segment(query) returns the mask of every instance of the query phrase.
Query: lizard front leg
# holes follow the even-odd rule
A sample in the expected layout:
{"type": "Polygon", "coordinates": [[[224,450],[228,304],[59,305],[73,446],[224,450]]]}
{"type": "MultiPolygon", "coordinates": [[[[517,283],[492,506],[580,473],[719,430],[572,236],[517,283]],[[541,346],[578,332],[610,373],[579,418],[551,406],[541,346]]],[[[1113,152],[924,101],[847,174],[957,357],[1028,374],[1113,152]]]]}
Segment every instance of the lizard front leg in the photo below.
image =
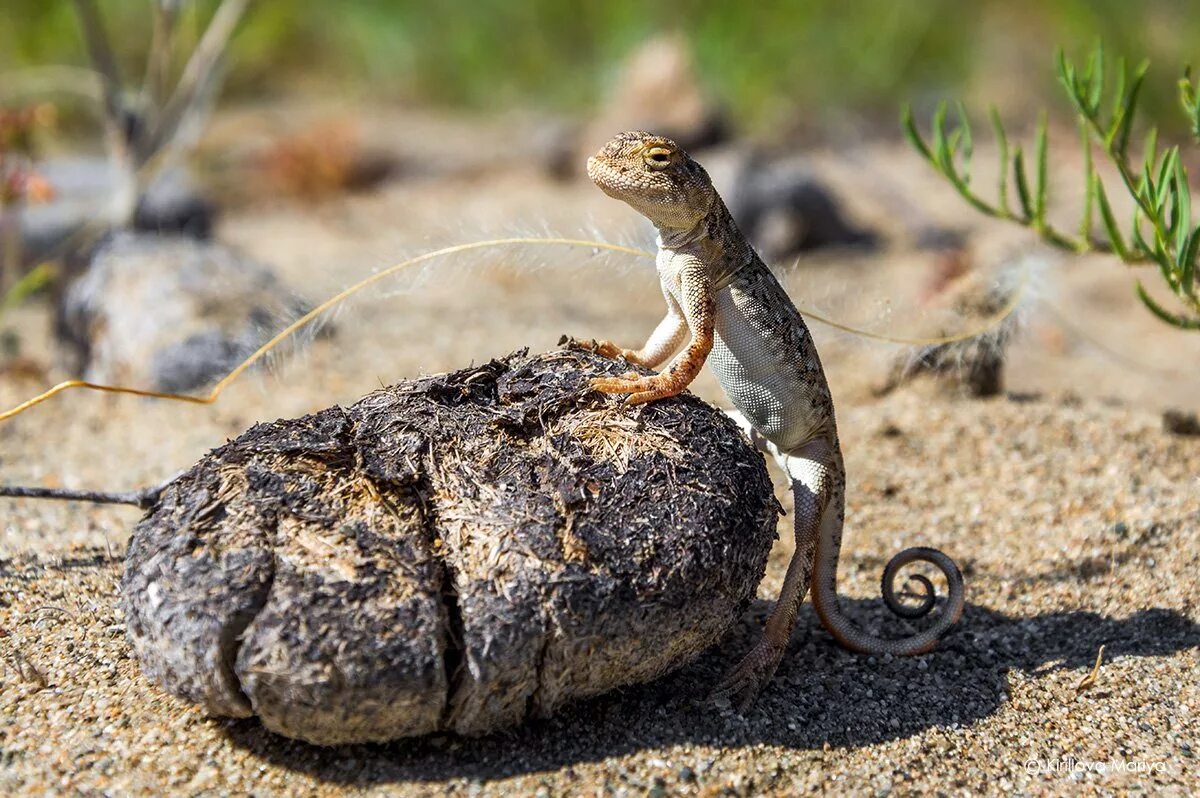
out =
{"type": "MultiPolygon", "coordinates": [[[[714,316],[715,302],[707,270],[697,259],[690,259],[680,269],[680,287],[681,299],[676,306],[682,314],[684,324],[682,330],[676,325],[674,334],[681,337],[686,330],[691,332],[691,341],[663,373],[649,377],[632,372],[615,377],[594,378],[590,387],[605,393],[628,393],[626,404],[639,404],[676,395],[684,391],[700,372],[713,346],[715,321],[714,316]]],[[[672,299],[668,293],[669,313],[659,329],[664,328],[671,321],[672,299]]]]}
{"type": "Polygon", "coordinates": [[[622,357],[630,363],[650,368],[656,368],[677,352],[688,334],[688,326],[683,313],[673,296],[664,289],[664,293],[667,303],[667,313],[652,333],[643,347],[637,350],[625,349],[609,341],[599,340],[583,343],[586,348],[608,358],[622,357]]]}

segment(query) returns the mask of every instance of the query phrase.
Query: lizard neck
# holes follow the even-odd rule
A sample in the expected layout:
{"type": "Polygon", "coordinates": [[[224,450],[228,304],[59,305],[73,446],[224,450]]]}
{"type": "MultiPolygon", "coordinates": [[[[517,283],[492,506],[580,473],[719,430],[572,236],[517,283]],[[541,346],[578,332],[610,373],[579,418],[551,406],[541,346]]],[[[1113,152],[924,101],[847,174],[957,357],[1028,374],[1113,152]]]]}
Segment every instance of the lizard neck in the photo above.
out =
{"type": "Polygon", "coordinates": [[[665,254],[678,254],[695,257],[708,266],[714,287],[719,289],[728,285],[739,272],[755,263],[761,263],[757,255],[744,237],[721,199],[717,197],[712,208],[690,228],[681,228],[657,226],[659,251],[665,254]]]}
{"type": "Polygon", "coordinates": [[[697,247],[703,247],[703,239],[707,238],[707,217],[702,217],[696,224],[689,228],[680,228],[655,225],[658,232],[657,244],[660,250],[668,250],[692,254],[697,247]]]}

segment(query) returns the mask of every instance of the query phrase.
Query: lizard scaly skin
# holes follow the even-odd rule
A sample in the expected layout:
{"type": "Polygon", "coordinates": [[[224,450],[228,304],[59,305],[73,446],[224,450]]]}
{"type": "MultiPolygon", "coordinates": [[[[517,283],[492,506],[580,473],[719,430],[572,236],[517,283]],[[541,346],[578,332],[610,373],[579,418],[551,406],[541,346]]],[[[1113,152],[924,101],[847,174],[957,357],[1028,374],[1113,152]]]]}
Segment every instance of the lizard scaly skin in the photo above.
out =
{"type": "Polygon", "coordinates": [[[943,572],[951,592],[943,612],[929,629],[895,641],[871,636],[851,621],[838,607],[836,575],[843,526],[845,477],[831,394],[810,333],[795,305],[738,229],[703,167],[670,140],[641,131],[618,134],[587,162],[588,175],[607,195],[622,200],[647,217],[659,229],[657,264],[668,313],[641,349],[627,350],[605,341],[593,343],[597,352],[651,368],[667,367],[650,378],[632,371],[615,378],[595,378],[592,387],[605,393],[625,393],[629,404],[648,402],[681,393],[708,362],[738,412],[733,416],[772,455],[793,482],[796,547],[778,600],[755,647],[717,687],[716,695],[739,696],[746,707],[772,677],[785,650],[806,592],[811,585],[814,608],[823,625],[840,644],[856,652],[902,656],[928,652],[960,617],[964,606],[963,579],[954,561],[935,549],[910,548],[895,556],[884,571],[883,590],[886,604],[904,617],[919,617],[933,607],[932,585],[922,577],[914,577],[927,588],[921,607],[905,608],[896,597],[893,582],[898,569],[913,561],[930,562],[943,572]]]}

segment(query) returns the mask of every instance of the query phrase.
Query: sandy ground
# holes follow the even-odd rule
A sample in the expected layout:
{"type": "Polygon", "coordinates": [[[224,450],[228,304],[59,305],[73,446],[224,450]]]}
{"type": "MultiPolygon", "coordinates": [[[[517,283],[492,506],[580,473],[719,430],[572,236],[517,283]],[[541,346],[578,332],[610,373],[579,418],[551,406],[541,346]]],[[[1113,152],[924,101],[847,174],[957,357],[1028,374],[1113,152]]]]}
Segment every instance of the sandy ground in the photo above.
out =
{"type": "MultiPolygon", "coordinates": [[[[791,549],[786,518],[757,604],[718,651],[660,681],[581,704],[549,720],[478,741],[451,737],[327,750],[273,737],[252,721],[211,720],[147,683],[130,657],[117,600],[120,563],[137,511],[0,500],[0,789],[7,793],[493,794],[698,795],[822,792],[883,795],[930,792],[1113,793],[1138,790],[1182,794],[1197,786],[1200,634],[1200,440],[1162,431],[1163,408],[1200,409],[1200,338],[1165,329],[1136,304],[1128,272],[1101,258],[1069,260],[1032,250],[1033,274],[1008,372],[1009,396],[985,401],[955,400],[919,384],[878,400],[869,392],[900,348],[813,326],[836,395],[849,476],[848,525],[840,582],[847,606],[869,627],[897,633],[878,597],[877,576],[889,556],[904,545],[937,545],[961,562],[968,580],[968,607],[962,622],[933,655],[881,662],[840,651],[806,609],[778,677],[745,717],[703,701],[704,690],[749,646],[782,578],[791,549]],[[1104,645],[1104,662],[1094,688],[1076,692],[1104,645]]],[[[249,376],[209,408],[80,394],[65,395],[0,428],[0,482],[120,489],[161,481],[254,421],[309,412],[399,378],[460,367],[522,346],[549,349],[563,332],[635,342],[657,322],[661,303],[648,262],[572,249],[524,247],[442,263],[374,289],[336,314],[334,332],[270,375],[249,376]]],[[[581,182],[553,183],[522,157],[497,163],[482,142],[496,141],[497,128],[438,117],[382,121],[369,131],[412,163],[433,164],[368,194],[311,205],[270,201],[226,215],[218,236],[271,264],[303,294],[319,298],[409,254],[495,235],[602,234],[607,240],[647,241],[633,215],[581,182]]],[[[852,212],[899,242],[881,253],[821,255],[783,273],[800,304],[877,331],[910,336],[929,327],[911,301],[929,270],[929,257],[905,249],[896,199],[921,208],[930,219],[972,227],[984,253],[1029,250],[1023,233],[977,222],[899,145],[876,145],[816,157],[817,169],[837,187],[862,186],[863,175],[888,175],[878,191],[853,191],[852,212]]],[[[53,363],[46,308],[29,305],[4,320],[36,361],[53,363]]],[[[8,406],[38,391],[38,380],[0,377],[0,404],[8,406]]],[[[706,374],[697,392],[720,404],[719,390],[706,374]]],[[[518,139],[527,121],[494,123],[518,139]]]]}

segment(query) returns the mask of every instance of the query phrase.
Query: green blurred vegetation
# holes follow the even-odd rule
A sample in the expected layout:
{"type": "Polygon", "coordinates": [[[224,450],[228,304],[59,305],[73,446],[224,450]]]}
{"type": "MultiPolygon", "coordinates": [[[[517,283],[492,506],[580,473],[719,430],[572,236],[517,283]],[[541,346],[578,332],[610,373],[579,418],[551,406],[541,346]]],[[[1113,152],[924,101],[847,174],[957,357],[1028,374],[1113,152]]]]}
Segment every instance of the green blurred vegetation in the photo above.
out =
{"type": "MultiPolygon", "coordinates": [[[[1177,328],[1200,331],[1200,290],[1195,278],[1200,251],[1200,226],[1193,226],[1192,191],[1180,146],[1161,149],[1153,126],[1144,138],[1140,160],[1131,154],[1139,98],[1148,67],[1147,60],[1132,68],[1121,59],[1113,66],[1099,44],[1086,59],[1076,62],[1059,52],[1057,76],[1076,114],[1082,138],[1084,199],[1079,224],[1075,231],[1057,227],[1048,219],[1048,126],[1044,115],[1039,122],[1030,159],[1020,145],[1010,148],[1002,119],[994,112],[991,119],[1000,159],[995,202],[971,186],[973,136],[967,110],[959,103],[955,122],[949,122],[948,104],[940,103],[932,118],[932,134],[928,143],[918,130],[910,108],[904,109],[903,122],[907,139],[923,158],[955,188],[962,198],[979,213],[1032,229],[1045,243],[1076,254],[1098,251],[1113,255],[1130,266],[1156,265],[1165,287],[1176,296],[1184,312],[1162,306],[1137,279],[1136,291],[1143,304],[1159,319],[1177,328]],[[1133,200],[1133,213],[1125,234],[1108,199],[1109,190],[1094,163],[1098,153],[1119,177],[1118,186],[1133,200]],[[1015,185],[1018,205],[1009,201],[1009,181],[1015,185]]],[[[1188,70],[1178,86],[1185,122],[1194,139],[1200,140],[1200,89],[1188,70]]]]}
{"type": "MultiPolygon", "coordinates": [[[[883,115],[892,121],[901,102],[986,91],[1008,111],[1029,112],[1053,93],[1052,56],[1055,46],[1080,53],[1101,37],[1113,53],[1152,57],[1162,81],[1147,86],[1145,105],[1154,116],[1173,102],[1173,76],[1200,53],[1200,17],[1195,0],[765,0],[751,4],[702,0],[601,0],[573,3],[556,0],[462,0],[458,2],[258,0],[235,40],[228,90],[243,97],[294,89],[329,89],[385,99],[401,99],[492,110],[523,104],[569,111],[585,109],[603,95],[624,55],[654,33],[680,31],[690,40],[704,79],[747,129],[761,128],[784,119],[820,121],[845,111],[883,115]]],[[[71,2],[64,0],[5,0],[5,24],[0,27],[0,71],[25,66],[85,62],[71,2]]],[[[100,0],[126,68],[139,75],[149,38],[148,0],[100,0]]],[[[195,0],[185,14],[185,35],[196,36],[217,3],[212,0],[195,0]]]]}

